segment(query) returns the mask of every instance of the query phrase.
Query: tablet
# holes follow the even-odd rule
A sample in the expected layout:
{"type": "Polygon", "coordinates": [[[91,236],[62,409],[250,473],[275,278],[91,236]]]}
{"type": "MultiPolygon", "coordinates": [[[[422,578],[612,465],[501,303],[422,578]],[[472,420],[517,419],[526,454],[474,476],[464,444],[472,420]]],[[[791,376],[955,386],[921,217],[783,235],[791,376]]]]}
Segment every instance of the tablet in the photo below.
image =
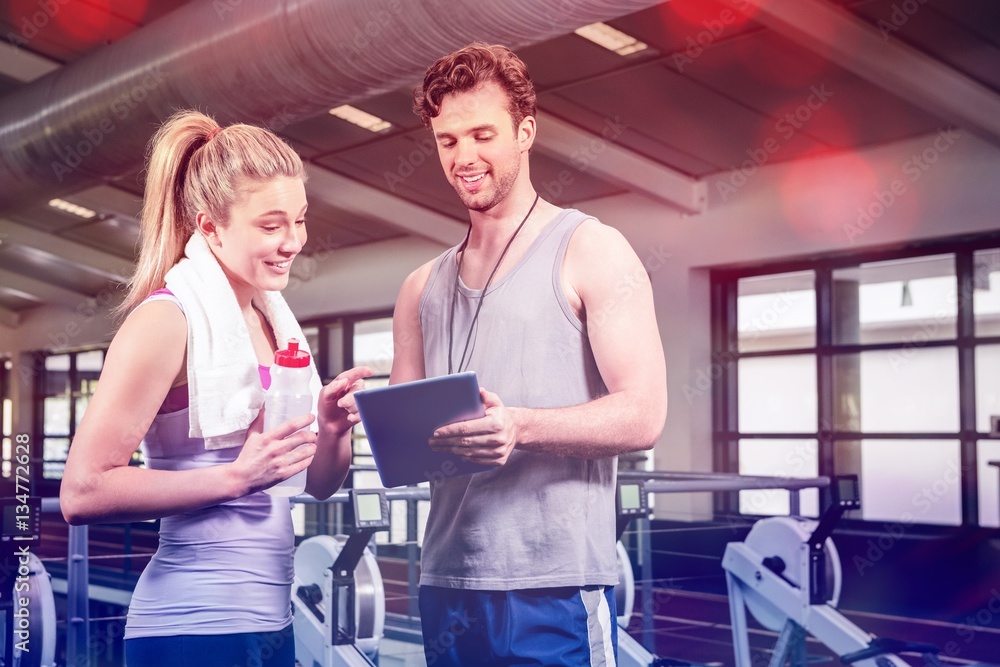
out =
{"type": "Polygon", "coordinates": [[[454,374],[372,389],[360,390],[354,393],[359,416],[364,427],[383,486],[388,488],[428,481],[436,481],[467,474],[492,470],[495,466],[472,463],[454,455],[434,452],[427,443],[436,429],[443,425],[486,416],[475,372],[454,374]]]}

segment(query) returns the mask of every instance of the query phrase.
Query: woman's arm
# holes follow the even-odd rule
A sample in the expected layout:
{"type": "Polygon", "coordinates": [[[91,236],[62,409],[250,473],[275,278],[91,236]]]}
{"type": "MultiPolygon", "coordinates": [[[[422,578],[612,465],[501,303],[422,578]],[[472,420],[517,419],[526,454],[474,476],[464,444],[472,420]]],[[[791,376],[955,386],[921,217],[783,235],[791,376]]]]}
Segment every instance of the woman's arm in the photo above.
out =
{"type": "Polygon", "coordinates": [[[262,435],[260,418],[252,425],[239,458],[231,464],[181,471],[152,470],[128,465],[176,377],[183,373],[188,328],[183,313],[171,302],[151,302],[135,310],[124,323],[109,348],[98,385],[71,446],[60,491],[62,513],[70,524],[135,521],[162,517],[218,504],[270,486],[308,466],[315,451],[315,434],[305,429],[282,441],[282,437],[312,422],[305,417],[262,435]]]}

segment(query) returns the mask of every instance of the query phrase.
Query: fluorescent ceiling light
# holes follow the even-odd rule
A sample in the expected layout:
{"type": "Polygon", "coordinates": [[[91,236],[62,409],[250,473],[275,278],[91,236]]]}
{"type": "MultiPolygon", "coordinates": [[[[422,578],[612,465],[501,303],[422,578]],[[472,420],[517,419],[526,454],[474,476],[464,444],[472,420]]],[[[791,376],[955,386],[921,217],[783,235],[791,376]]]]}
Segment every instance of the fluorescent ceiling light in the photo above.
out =
{"type": "Polygon", "coordinates": [[[598,22],[577,29],[575,33],[607,49],[615,52],[623,56],[647,49],[648,45],[633,37],[604,23],[598,22]]]}
{"type": "Polygon", "coordinates": [[[379,132],[391,127],[391,123],[385,120],[349,105],[343,105],[329,110],[330,114],[363,128],[373,132],[379,132]]]}
{"type": "Polygon", "coordinates": [[[90,219],[96,217],[97,213],[91,209],[57,198],[49,201],[48,205],[64,212],[86,219],[90,219]]]}

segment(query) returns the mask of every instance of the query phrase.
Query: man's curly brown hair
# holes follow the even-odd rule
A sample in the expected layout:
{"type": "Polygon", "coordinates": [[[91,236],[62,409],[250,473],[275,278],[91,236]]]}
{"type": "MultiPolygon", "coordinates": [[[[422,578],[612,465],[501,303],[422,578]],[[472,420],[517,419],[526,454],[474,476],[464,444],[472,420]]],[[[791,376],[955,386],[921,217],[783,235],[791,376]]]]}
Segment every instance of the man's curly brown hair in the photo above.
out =
{"type": "Polygon", "coordinates": [[[507,94],[509,110],[515,129],[526,116],[534,116],[536,112],[536,95],[525,63],[505,46],[475,42],[438,60],[429,67],[425,75],[422,86],[415,88],[413,96],[413,110],[422,120],[426,127],[431,128],[431,119],[439,114],[442,100],[448,93],[469,91],[487,82],[496,82],[507,94]]]}

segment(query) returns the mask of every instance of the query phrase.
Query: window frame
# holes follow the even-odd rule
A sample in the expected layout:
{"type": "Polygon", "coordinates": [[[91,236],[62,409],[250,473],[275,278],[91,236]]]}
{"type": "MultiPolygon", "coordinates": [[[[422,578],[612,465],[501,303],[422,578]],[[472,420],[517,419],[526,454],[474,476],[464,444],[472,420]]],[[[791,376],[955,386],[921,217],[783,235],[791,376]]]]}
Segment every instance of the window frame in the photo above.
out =
{"type": "Polygon", "coordinates": [[[59,350],[41,350],[32,353],[34,368],[38,369],[38,376],[34,386],[32,401],[33,433],[38,435],[32,438],[35,445],[32,461],[32,478],[35,482],[35,494],[43,497],[58,496],[61,478],[47,478],[43,475],[45,463],[50,462],[64,463],[64,460],[50,460],[45,457],[44,443],[47,438],[67,438],[71,446],[76,433],[78,419],[76,414],[77,408],[77,399],[84,394],[78,389],[79,379],[77,364],[78,355],[100,352],[102,356],[101,363],[102,369],[108,348],[106,344],[59,350]],[[48,384],[46,359],[58,356],[69,356],[68,384],[69,390],[68,396],[69,424],[68,434],[56,433],[46,433],[45,428],[45,399],[62,395],[47,393],[48,384]]]}
{"type": "MultiPolygon", "coordinates": [[[[837,441],[863,440],[958,440],[961,471],[961,525],[913,524],[914,532],[936,534],[980,527],[977,441],[1000,439],[976,428],[976,407],[975,354],[978,346],[1000,344],[1000,335],[976,336],[974,306],[974,252],[1000,247],[1000,231],[983,234],[957,236],[753,264],[744,263],[710,269],[711,359],[722,368],[712,384],[713,468],[720,472],[739,472],[739,441],[750,439],[816,439],[818,448],[818,474],[825,477],[835,474],[834,454],[837,441]],[[839,355],[877,350],[903,350],[914,347],[913,341],[846,344],[833,342],[833,271],[875,262],[907,259],[944,254],[954,255],[957,292],[956,338],[920,341],[918,349],[944,347],[956,349],[958,370],[959,429],[955,432],[854,432],[838,430],[834,424],[833,399],[835,394],[833,360],[839,355]],[[738,364],[740,359],[808,353],[815,355],[818,409],[816,431],[788,433],[742,433],[738,425],[738,364]],[[813,270],[815,279],[816,334],[814,347],[739,352],[738,346],[737,307],[739,279],[788,273],[813,270]]],[[[739,493],[716,494],[715,514],[725,516],[739,515],[739,493]]],[[[850,519],[844,524],[861,528],[883,521],[850,519]]],[[[820,493],[820,508],[830,501],[828,490],[820,493]]]]}

